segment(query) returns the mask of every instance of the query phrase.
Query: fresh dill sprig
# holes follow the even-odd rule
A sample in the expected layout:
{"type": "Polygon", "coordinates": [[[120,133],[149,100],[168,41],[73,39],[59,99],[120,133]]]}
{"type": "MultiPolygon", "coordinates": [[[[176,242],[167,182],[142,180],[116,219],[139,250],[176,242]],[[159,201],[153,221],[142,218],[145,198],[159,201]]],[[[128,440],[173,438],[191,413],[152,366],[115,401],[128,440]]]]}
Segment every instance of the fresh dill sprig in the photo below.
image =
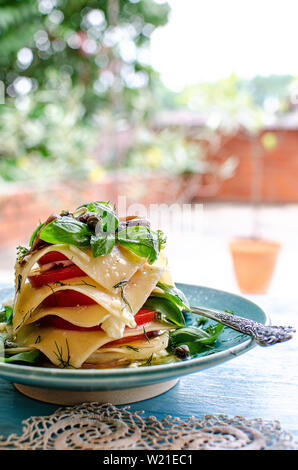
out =
{"type": "Polygon", "coordinates": [[[130,345],[126,345],[126,348],[132,350],[136,352],[139,352],[139,349],[130,345]]]}
{"type": "Polygon", "coordinates": [[[52,292],[52,294],[55,300],[56,305],[58,306],[58,302],[56,294],[53,288],[50,284],[46,284],[46,286],[50,288],[52,292]]]}
{"type": "Polygon", "coordinates": [[[32,308],[28,310],[23,317],[21,322],[16,326],[15,331],[17,331],[25,322],[29,317],[30,319],[32,312],[36,309],[32,308]]]}
{"type": "Polygon", "coordinates": [[[89,286],[95,288],[96,288],[96,286],[88,283],[86,281],[82,280],[82,283],[74,284],[77,286],[84,285],[89,286]]]}
{"type": "Polygon", "coordinates": [[[147,366],[151,365],[153,357],[153,352],[151,355],[147,360],[144,365],[147,366]]]}
{"type": "Polygon", "coordinates": [[[147,342],[150,343],[150,341],[148,337],[144,326],[143,329],[144,335],[145,337],[147,342]]]}
{"type": "Polygon", "coordinates": [[[68,285],[60,281],[54,281],[54,284],[56,284],[62,287],[63,286],[64,286],[68,285]]]}
{"type": "Polygon", "coordinates": [[[127,280],[123,280],[113,286],[115,289],[119,288],[120,290],[120,295],[123,302],[129,309],[132,314],[132,308],[125,296],[124,289],[125,285],[126,286],[129,281],[127,280]]]}
{"type": "Polygon", "coordinates": [[[66,339],[66,346],[67,354],[66,359],[63,359],[63,348],[58,346],[57,342],[55,340],[55,344],[57,351],[53,351],[59,363],[62,368],[73,368],[75,367],[71,365],[70,360],[71,356],[70,353],[69,346],[67,338],[66,339]]]}
{"type": "Polygon", "coordinates": [[[124,287],[129,281],[124,279],[124,280],[121,281],[113,286],[113,288],[116,288],[114,289],[124,287]]]}
{"type": "Polygon", "coordinates": [[[124,291],[123,287],[122,289],[121,287],[121,298],[124,303],[129,309],[132,314],[132,308],[125,296],[124,291]]]}
{"type": "Polygon", "coordinates": [[[20,274],[18,274],[17,279],[17,287],[16,292],[19,293],[20,293],[21,286],[22,280],[22,275],[20,274]]]}

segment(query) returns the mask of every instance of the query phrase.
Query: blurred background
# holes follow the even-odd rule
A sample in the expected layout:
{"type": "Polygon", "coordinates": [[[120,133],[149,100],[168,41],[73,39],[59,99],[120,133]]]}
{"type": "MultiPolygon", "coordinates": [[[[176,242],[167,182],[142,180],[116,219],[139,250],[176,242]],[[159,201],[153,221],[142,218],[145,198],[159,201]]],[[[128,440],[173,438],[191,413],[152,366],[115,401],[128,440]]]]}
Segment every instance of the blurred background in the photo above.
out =
{"type": "Polygon", "coordinates": [[[186,231],[175,225],[175,211],[170,212],[174,222],[168,226],[168,254],[175,279],[241,293],[264,294],[270,292],[291,296],[295,293],[297,273],[298,135],[298,73],[296,55],[298,6],[290,0],[240,2],[236,0],[168,0],[0,0],[0,282],[11,283],[17,245],[26,245],[34,228],[52,212],[74,208],[83,201],[104,200],[117,203],[118,196],[126,196],[127,203],[201,205],[186,231]]]}

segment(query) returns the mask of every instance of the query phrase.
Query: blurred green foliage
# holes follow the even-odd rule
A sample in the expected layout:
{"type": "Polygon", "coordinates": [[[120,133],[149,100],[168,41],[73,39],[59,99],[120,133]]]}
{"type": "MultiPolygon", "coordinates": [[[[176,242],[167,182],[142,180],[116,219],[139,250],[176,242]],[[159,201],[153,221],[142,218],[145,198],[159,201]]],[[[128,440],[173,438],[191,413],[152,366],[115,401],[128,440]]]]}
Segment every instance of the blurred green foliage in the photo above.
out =
{"type": "Polygon", "coordinates": [[[96,163],[91,156],[92,147],[95,143],[96,131],[91,119],[89,123],[84,118],[85,110],[80,101],[84,93],[84,88],[78,85],[73,86],[67,76],[63,78],[60,73],[55,80],[52,75],[46,89],[39,89],[29,96],[21,97],[14,101],[10,100],[5,106],[4,112],[0,113],[0,133],[1,137],[0,144],[0,174],[4,180],[10,181],[45,180],[54,180],[59,176],[65,179],[70,176],[75,177],[85,178],[92,169],[96,163]],[[63,87],[57,85],[63,83],[63,87]]]}
{"type": "Polygon", "coordinates": [[[206,123],[198,131],[197,139],[213,139],[215,131],[235,131],[239,126],[254,132],[263,125],[268,116],[268,104],[278,112],[287,111],[289,90],[293,77],[287,76],[256,77],[250,80],[243,80],[233,75],[213,83],[202,83],[188,87],[178,94],[168,90],[150,65],[148,50],[151,36],[156,28],[167,23],[170,10],[168,3],[155,0],[0,0],[0,79],[6,91],[5,104],[0,106],[0,180],[21,181],[64,178],[80,178],[98,182],[106,169],[121,168],[132,168],[180,173],[204,171],[205,154],[202,147],[189,141],[179,127],[159,128],[159,132],[153,132],[151,125],[160,110],[188,110],[202,115],[206,123]]]}
{"type": "Polygon", "coordinates": [[[166,101],[168,94],[148,60],[148,45],[153,31],[168,21],[169,4],[147,0],[0,0],[0,79],[4,84],[6,92],[5,105],[0,106],[0,178],[7,180],[39,179],[45,174],[49,177],[87,177],[99,173],[98,164],[92,151],[107,126],[113,125],[115,133],[124,126],[130,128],[147,119],[166,101]]]}
{"type": "Polygon", "coordinates": [[[203,173],[205,166],[204,162],[206,153],[201,146],[185,138],[185,131],[176,129],[164,129],[159,132],[155,132],[145,127],[139,127],[136,132],[134,143],[128,151],[123,167],[134,168],[140,170],[149,170],[153,171],[159,169],[165,172],[173,174],[203,173]]]}
{"type": "Polygon", "coordinates": [[[154,73],[146,60],[146,47],[155,28],[167,22],[169,10],[167,3],[159,4],[152,0],[10,0],[0,0],[0,46],[1,50],[0,67],[0,78],[4,83],[9,95],[13,97],[17,94],[15,87],[17,79],[22,76],[30,77],[32,87],[46,88],[49,70],[54,69],[70,76],[73,85],[83,84],[85,88],[82,100],[87,112],[92,112],[99,104],[111,106],[111,100],[117,111],[121,111],[121,107],[127,108],[131,104],[133,97],[139,89],[149,84],[154,77],[154,73]]]}
{"type": "Polygon", "coordinates": [[[267,77],[257,76],[249,80],[241,78],[233,74],[232,75],[214,82],[202,82],[196,85],[187,87],[179,94],[178,99],[179,106],[185,107],[200,112],[205,118],[206,122],[206,126],[214,130],[219,129],[223,132],[230,133],[240,128],[253,133],[259,130],[271,120],[274,115],[281,115],[289,111],[291,106],[290,100],[291,90],[291,85],[295,82],[295,78],[289,75],[279,76],[272,75],[267,77]]]}

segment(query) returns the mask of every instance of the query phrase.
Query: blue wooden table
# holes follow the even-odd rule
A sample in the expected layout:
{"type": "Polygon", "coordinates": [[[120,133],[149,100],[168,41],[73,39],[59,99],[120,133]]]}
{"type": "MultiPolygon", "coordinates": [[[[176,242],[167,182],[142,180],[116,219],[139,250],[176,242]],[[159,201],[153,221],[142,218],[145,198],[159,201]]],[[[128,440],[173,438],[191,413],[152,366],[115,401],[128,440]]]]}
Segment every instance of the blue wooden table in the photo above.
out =
{"type": "MultiPolygon", "coordinates": [[[[178,417],[184,420],[192,416],[200,418],[207,414],[219,415],[224,414],[230,417],[241,416],[247,419],[260,418],[271,421],[278,420],[282,429],[291,433],[298,442],[298,380],[297,367],[298,361],[297,334],[293,339],[285,343],[266,348],[257,346],[243,355],[215,367],[182,378],[173,389],[158,397],[130,405],[132,411],[143,410],[146,416],[153,415],[159,419],[163,418],[169,415],[178,417]]],[[[22,420],[34,416],[43,416],[51,414],[59,407],[43,403],[27,398],[16,391],[11,383],[0,379],[0,435],[7,437],[10,433],[22,434],[22,420]]],[[[287,324],[295,326],[298,332],[298,321],[297,302],[288,300],[271,297],[250,297],[269,313],[273,324],[287,324]]]]}

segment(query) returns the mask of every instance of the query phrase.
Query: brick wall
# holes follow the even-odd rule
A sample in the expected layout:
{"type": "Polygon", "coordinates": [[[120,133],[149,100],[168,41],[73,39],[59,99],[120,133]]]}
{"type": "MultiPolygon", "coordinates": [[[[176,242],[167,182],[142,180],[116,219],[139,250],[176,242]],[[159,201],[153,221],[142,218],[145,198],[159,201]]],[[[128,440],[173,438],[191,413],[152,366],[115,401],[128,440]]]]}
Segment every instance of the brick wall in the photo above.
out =
{"type": "Polygon", "coordinates": [[[147,205],[154,203],[172,203],[178,200],[183,202],[192,198],[194,194],[196,186],[191,189],[187,179],[165,175],[154,176],[134,175],[116,175],[104,177],[101,182],[97,183],[76,182],[72,181],[57,184],[53,183],[36,188],[22,185],[6,185],[0,188],[0,246],[4,247],[13,244],[27,244],[31,234],[40,222],[45,220],[51,213],[58,213],[63,209],[72,210],[84,202],[98,200],[109,201],[117,206],[118,196],[126,195],[127,205],[137,202],[147,205]]]}
{"type": "Polygon", "coordinates": [[[259,175],[260,193],[260,200],[265,203],[294,203],[298,202],[298,130],[273,130],[260,133],[255,143],[259,145],[259,150],[255,148],[251,139],[247,136],[243,134],[225,140],[222,147],[213,157],[219,161],[224,161],[228,156],[233,155],[238,158],[238,165],[233,177],[218,183],[217,191],[206,198],[198,185],[196,197],[198,199],[202,198],[211,200],[222,201],[252,202],[253,188],[254,183],[258,184],[258,180],[256,181],[255,175],[259,175]],[[266,150],[262,144],[264,137],[268,132],[275,137],[275,144],[273,148],[266,150]],[[253,152],[260,151],[259,158],[259,165],[261,167],[254,172],[254,165],[253,152]]]}
{"type": "MultiPolygon", "coordinates": [[[[212,175],[196,175],[188,177],[175,177],[168,175],[152,175],[124,176],[119,175],[107,176],[100,182],[96,184],[78,182],[52,183],[34,188],[27,186],[4,185],[0,190],[0,246],[27,243],[32,232],[39,222],[45,220],[49,214],[64,209],[72,209],[78,206],[83,201],[104,200],[116,203],[119,195],[126,195],[128,204],[135,202],[140,202],[144,204],[157,203],[166,203],[196,201],[225,201],[250,202],[254,180],[255,182],[251,140],[245,135],[238,135],[231,138],[226,138],[220,150],[211,157],[216,161],[222,162],[231,155],[238,157],[238,165],[233,177],[224,181],[218,180],[212,175]]],[[[270,150],[262,150],[259,161],[262,169],[260,181],[260,189],[261,201],[265,203],[298,203],[298,130],[292,131],[277,130],[272,132],[276,138],[276,145],[270,150]]],[[[257,140],[261,142],[265,133],[261,133],[257,140]]]]}

